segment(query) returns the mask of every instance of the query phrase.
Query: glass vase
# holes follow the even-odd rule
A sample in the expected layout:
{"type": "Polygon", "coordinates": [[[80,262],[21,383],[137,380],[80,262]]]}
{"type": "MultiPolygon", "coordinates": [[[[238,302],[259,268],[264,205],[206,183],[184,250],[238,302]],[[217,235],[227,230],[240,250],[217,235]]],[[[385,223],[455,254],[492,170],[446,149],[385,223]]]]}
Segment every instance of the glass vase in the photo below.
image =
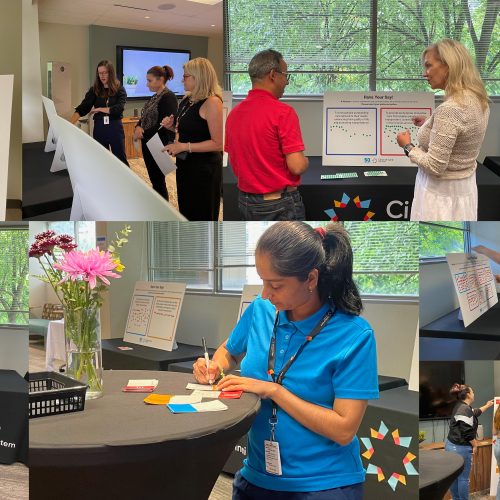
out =
{"type": "Polygon", "coordinates": [[[64,325],[66,349],[66,372],[69,377],[88,385],[86,393],[86,399],[95,399],[101,397],[103,393],[101,335],[99,308],[66,308],[64,314],[64,325]]]}

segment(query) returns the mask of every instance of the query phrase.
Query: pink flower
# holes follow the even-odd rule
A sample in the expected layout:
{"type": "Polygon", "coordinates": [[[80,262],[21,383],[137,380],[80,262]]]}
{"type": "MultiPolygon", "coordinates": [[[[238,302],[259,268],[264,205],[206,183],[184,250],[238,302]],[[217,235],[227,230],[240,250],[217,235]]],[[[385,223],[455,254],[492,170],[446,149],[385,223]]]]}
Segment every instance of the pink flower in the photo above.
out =
{"type": "Polygon", "coordinates": [[[92,289],[96,286],[98,277],[104,283],[109,285],[110,283],[106,276],[114,278],[120,278],[120,275],[112,272],[116,265],[109,251],[104,252],[97,248],[87,252],[77,251],[66,252],[62,260],[54,264],[55,268],[63,271],[67,275],[61,280],[61,284],[69,279],[73,281],[80,279],[87,281],[92,289]]]}

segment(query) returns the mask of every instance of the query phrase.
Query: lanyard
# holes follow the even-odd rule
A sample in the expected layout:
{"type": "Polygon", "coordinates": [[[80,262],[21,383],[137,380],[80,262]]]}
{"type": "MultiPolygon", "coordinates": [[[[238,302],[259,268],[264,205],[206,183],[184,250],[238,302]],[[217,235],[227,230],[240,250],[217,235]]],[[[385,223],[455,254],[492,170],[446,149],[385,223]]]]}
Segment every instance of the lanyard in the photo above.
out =
{"type": "MultiPolygon", "coordinates": [[[[291,357],[282,369],[277,375],[274,371],[276,352],[276,335],[279,319],[279,310],[276,314],[268,356],[268,373],[272,378],[275,383],[282,385],[284,377],[289,369],[308,343],[313,340],[316,335],[321,331],[335,313],[335,309],[330,308],[321,319],[306,338],[295,354],[291,357]]],[[[274,441],[274,432],[277,421],[277,404],[272,400],[272,416],[269,421],[271,428],[271,441],[274,441]]]]}

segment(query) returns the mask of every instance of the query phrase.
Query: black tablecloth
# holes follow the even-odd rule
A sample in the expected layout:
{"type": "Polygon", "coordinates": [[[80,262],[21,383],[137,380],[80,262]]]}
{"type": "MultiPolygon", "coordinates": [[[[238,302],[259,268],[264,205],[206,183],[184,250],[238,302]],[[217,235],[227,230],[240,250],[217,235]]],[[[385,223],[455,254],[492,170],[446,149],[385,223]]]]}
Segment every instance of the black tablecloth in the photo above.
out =
{"type": "MultiPolygon", "coordinates": [[[[369,210],[374,213],[372,220],[409,220],[417,167],[385,167],[380,165],[375,168],[359,167],[332,167],[322,166],[322,157],[309,157],[310,167],[303,175],[300,190],[306,210],[306,220],[329,220],[325,210],[334,208],[334,200],[340,201],[345,192],[351,200],[346,208],[334,209],[340,220],[362,220],[369,210]],[[354,178],[322,181],[320,175],[327,174],[344,173],[346,172],[357,172],[359,177],[354,178]],[[363,171],[385,170],[389,174],[385,177],[365,177],[363,171]],[[369,208],[357,208],[352,200],[358,195],[361,201],[371,200],[369,208]]],[[[479,201],[478,220],[498,220],[500,216],[500,178],[483,165],[479,164],[476,174],[479,201]]],[[[235,177],[230,166],[224,169],[223,179],[224,199],[224,220],[240,220],[237,201],[238,192],[235,177]]]]}
{"type": "Polygon", "coordinates": [[[28,426],[28,384],[16,371],[10,370],[0,370],[0,463],[9,464],[16,462],[27,462],[28,426]]]}
{"type": "Polygon", "coordinates": [[[491,157],[486,157],[484,161],[484,165],[497,175],[500,176],[500,156],[494,157],[489,156],[491,157]]]}
{"type": "MultiPolygon", "coordinates": [[[[103,361],[103,365],[105,369],[131,370],[137,370],[168,371],[168,366],[172,363],[187,361],[193,361],[199,357],[203,357],[204,354],[202,346],[195,346],[187,344],[178,343],[178,348],[172,351],[167,351],[155,348],[123,341],[122,339],[108,339],[102,341],[103,361]],[[131,350],[119,350],[121,346],[131,347],[131,350]]],[[[212,355],[216,351],[209,348],[209,354],[212,355]]]]}
{"type": "Polygon", "coordinates": [[[426,500],[442,500],[446,492],[450,486],[463,469],[464,465],[463,459],[460,455],[442,450],[421,450],[419,458],[420,465],[419,488],[419,498],[426,500]]]}
{"type": "Polygon", "coordinates": [[[230,409],[220,412],[185,414],[173,414],[164,406],[152,406],[142,403],[147,394],[122,393],[120,388],[130,379],[155,378],[161,380],[155,394],[190,394],[184,387],[193,379],[192,375],[168,372],[132,371],[104,371],[104,396],[97,400],[86,401],[85,411],[31,420],[30,425],[30,500],[62,498],[81,499],[112,499],[167,498],[206,499],[238,438],[247,432],[260,406],[258,397],[245,393],[240,400],[223,400],[230,409]]]}

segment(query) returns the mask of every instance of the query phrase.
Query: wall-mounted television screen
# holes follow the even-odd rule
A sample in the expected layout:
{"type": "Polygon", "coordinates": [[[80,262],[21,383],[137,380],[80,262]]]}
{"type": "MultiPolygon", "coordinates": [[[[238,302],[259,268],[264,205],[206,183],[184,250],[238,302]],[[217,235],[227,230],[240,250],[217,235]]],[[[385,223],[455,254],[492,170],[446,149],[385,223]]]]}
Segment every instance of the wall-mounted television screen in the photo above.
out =
{"type": "Polygon", "coordinates": [[[125,88],[129,99],[145,99],[153,95],[146,86],[147,81],[146,76],[148,69],[154,66],[160,66],[169,65],[173,70],[174,74],[174,78],[168,82],[168,88],[178,96],[184,95],[184,88],[182,83],[183,71],[183,64],[190,60],[191,52],[188,50],[175,50],[156,48],[148,48],[117,46],[117,76],[125,88]]]}
{"type": "Polygon", "coordinates": [[[463,361],[450,362],[432,361],[420,361],[419,368],[419,382],[420,390],[419,419],[447,419],[451,417],[451,413],[457,401],[456,397],[450,394],[450,390],[454,383],[465,383],[465,367],[463,361]]]}

